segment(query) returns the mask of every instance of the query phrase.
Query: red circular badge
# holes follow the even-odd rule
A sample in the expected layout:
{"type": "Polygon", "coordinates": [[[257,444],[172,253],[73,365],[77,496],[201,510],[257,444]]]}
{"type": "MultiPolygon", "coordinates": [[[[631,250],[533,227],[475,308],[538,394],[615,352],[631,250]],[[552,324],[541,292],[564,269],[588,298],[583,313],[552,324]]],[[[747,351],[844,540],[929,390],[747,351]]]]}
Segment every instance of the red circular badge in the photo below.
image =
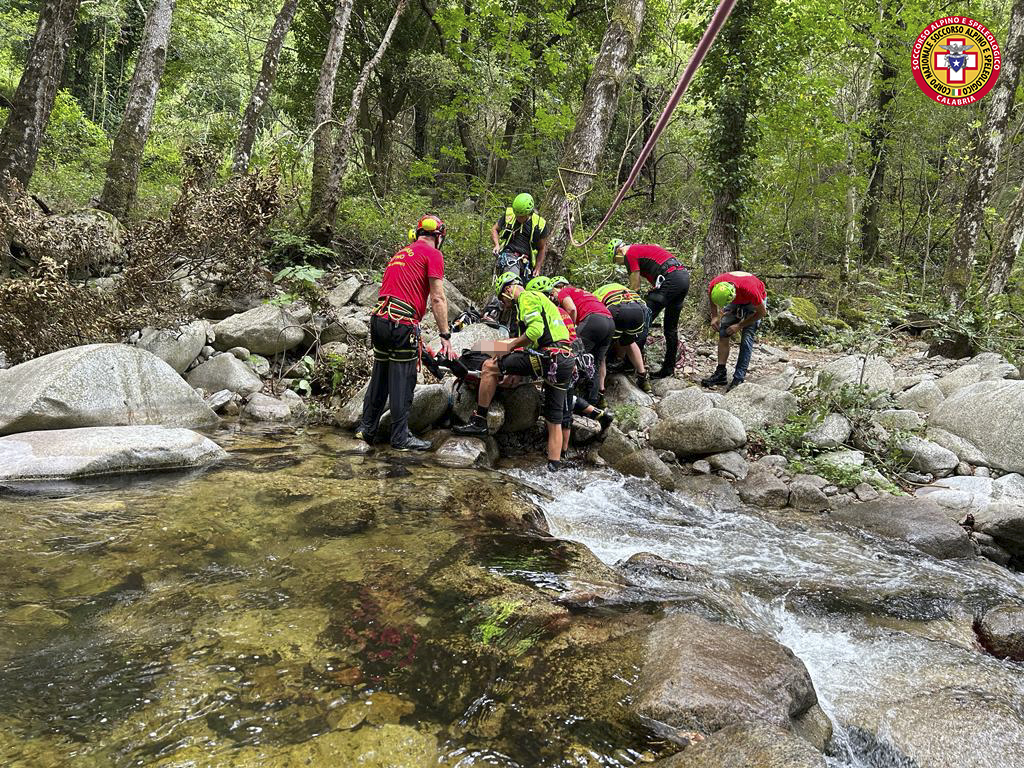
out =
{"type": "Polygon", "coordinates": [[[994,35],[981,23],[971,18],[962,16],[950,16],[935,20],[920,33],[912,48],[912,70],[918,86],[930,98],[941,104],[960,106],[975,103],[987,94],[998,78],[1001,66],[1001,53],[994,35]]]}

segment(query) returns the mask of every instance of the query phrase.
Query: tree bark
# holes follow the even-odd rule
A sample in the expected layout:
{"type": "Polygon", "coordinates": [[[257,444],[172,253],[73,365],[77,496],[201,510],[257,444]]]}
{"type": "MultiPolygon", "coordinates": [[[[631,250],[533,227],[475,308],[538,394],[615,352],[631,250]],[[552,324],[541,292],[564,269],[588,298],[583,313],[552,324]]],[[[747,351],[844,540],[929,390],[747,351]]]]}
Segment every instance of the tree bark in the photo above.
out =
{"type": "Polygon", "coordinates": [[[1024,240],[1024,186],[1018,193],[1010,209],[1000,243],[996,253],[989,267],[988,278],[989,287],[988,294],[992,297],[1005,293],[1007,284],[1024,240]]]}
{"type": "Polygon", "coordinates": [[[366,62],[355,87],[347,115],[338,133],[333,152],[333,160],[328,177],[323,202],[321,218],[314,219],[311,223],[311,234],[316,241],[326,244],[331,240],[338,205],[340,201],[341,183],[348,165],[350,144],[354,133],[359,112],[359,106],[368,83],[388,48],[399,21],[407,6],[407,0],[399,0],[396,9],[376,51],[371,59],[366,62]]]}
{"type": "Polygon", "coordinates": [[[946,300],[951,307],[957,308],[964,302],[975,264],[977,242],[984,222],[985,210],[989,203],[1008,122],[1020,76],[1020,69],[1024,52],[1024,0],[1014,0],[1010,24],[999,77],[988,97],[988,110],[975,153],[974,165],[964,196],[944,274],[946,300]]]}
{"type": "Polygon", "coordinates": [[[74,30],[79,0],[47,0],[42,6],[35,34],[25,67],[12,101],[12,106],[6,123],[0,133],[0,180],[8,174],[26,188],[34,171],[39,151],[54,102],[74,30]]]}
{"type": "Polygon", "coordinates": [[[353,0],[337,0],[329,38],[314,99],[313,127],[314,131],[311,196],[310,205],[310,222],[323,220],[326,214],[324,209],[328,178],[330,172],[333,142],[332,118],[336,79],[341,59],[353,4],[353,0]]]}
{"type": "MultiPolygon", "coordinates": [[[[880,246],[881,218],[887,160],[888,142],[896,93],[898,70],[894,63],[892,50],[879,50],[878,72],[879,85],[877,109],[869,136],[871,164],[868,174],[868,184],[861,210],[861,256],[868,262],[876,260],[880,246]]],[[[883,12],[883,19],[888,18],[888,11],[883,12]]]]}
{"type": "Polygon", "coordinates": [[[150,130],[158,92],[165,64],[175,4],[175,0],[153,0],[147,19],[123,118],[113,144],[104,187],[97,207],[121,219],[126,217],[135,201],[140,166],[150,130]]]}
{"type": "Polygon", "coordinates": [[[583,102],[559,165],[570,170],[562,173],[565,185],[564,192],[561,183],[553,184],[546,201],[549,224],[549,259],[553,257],[552,267],[556,266],[568,243],[567,227],[571,201],[589,192],[603,156],[618,100],[621,85],[629,71],[645,18],[646,0],[616,0],[611,20],[584,91],[583,102]]]}
{"type": "Polygon", "coordinates": [[[264,107],[269,98],[275,79],[284,42],[296,11],[298,0],[285,0],[276,18],[265,47],[260,76],[254,88],[242,121],[233,161],[232,172],[237,175],[244,174],[248,168],[260,118],[264,107]]]}

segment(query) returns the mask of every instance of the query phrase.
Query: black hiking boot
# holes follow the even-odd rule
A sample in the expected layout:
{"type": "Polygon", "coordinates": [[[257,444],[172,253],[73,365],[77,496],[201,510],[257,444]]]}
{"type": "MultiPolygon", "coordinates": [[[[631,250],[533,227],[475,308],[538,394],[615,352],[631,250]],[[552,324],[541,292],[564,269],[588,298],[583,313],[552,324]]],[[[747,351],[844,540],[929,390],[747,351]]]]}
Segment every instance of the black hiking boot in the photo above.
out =
{"type": "Polygon", "coordinates": [[[727,393],[731,391],[744,383],[744,379],[738,379],[734,377],[729,385],[726,387],[725,392],[727,393]]]}
{"type": "Polygon", "coordinates": [[[601,432],[605,431],[610,427],[614,420],[614,416],[609,410],[600,411],[594,416],[601,426],[601,432]]]}
{"type": "Polygon", "coordinates": [[[430,449],[431,443],[410,435],[410,436],[404,443],[397,445],[392,445],[392,448],[397,451],[425,451],[430,449]]]}
{"type": "Polygon", "coordinates": [[[466,436],[486,436],[488,433],[488,427],[487,420],[475,412],[471,417],[468,423],[461,425],[453,425],[452,432],[457,435],[466,436]]]}
{"type": "Polygon", "coordinates": [[[371,446],[375,445],[375,435],[369,432],[362,429],[360,429],[355,432],[355,437],[357,440],[361,440],[371,446]]]}
{"type": "Polygon", "coordinates": [[[647,373],[637,374],[636,381],[637,385],[645,394],[652,394],[653,391],[649,375],[647,373]]]}
{"type": "Polygon", "coordinates": [[[715,371],[711,376],[701,380],[701,386],[706,387],[713,387],[728,384],[728,378],[725,366],[718,366],[715,371]]]}
{"type": "Polygon", "coordinates": [[[666,364],[651,374],[651,379],[660,379],[672,377],[675,372],[674,366],[668,365],[666,364]]]}

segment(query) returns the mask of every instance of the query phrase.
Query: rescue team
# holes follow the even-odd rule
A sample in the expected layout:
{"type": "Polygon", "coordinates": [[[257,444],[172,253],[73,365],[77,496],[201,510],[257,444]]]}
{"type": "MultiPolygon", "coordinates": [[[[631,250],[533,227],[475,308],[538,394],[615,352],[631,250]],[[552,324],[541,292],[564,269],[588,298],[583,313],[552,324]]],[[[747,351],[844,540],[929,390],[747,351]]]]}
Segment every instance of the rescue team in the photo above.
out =
{"type": "MultiPolygon", "coordinates": [[[[568,446],[573,412],[589,416],[606,428],[613,422],[604,395],[606,375],[611,359],[631,366],[640,389],[651,393],[651,379],[672,376],[679,352],[678,321],[690,284],[689,270],[672,253],[655,244],[630,244],[613,239],[607,248],[611,263],[626,267],[628,284],[608,283],[591,292],[570,284],[564,276],[542,276],[547,247],[548,224],[536,211],[532,195],[520,193],[491,231],[497,274],[493,287],[499,304],[512,317],[511,340],[480,366],[477,407],[467,423],[452,426],[459,435],[487,435],[489,409],[499,385],[507,376],[543,382],[543,416],[547,426],[547,467],[553,472],[561,468],[561,455],[568,446]],[[653,375],[646,370],[643,352],[651,322],[664,311],[665,358],[653,375]],[[650,285],[644,296],[640,295],[642,279],[650,285]]],[[[438,361],[451,361],[453,371],[467,368],[453,361],[441,249],[446,235],[445,223],[436,215],[426,215],[410,233],[411,243],[397,252],[386,267],[369,329],[375,360],[356,437],[375,444],[380,418],[390,401],[390,444],[397,450],[427,450],[431,445],[410,433],[408,421],[421,353],[420,322],[430,306],[441,340],[438,361]]],[[[711,280],[708,288],[712,307],[711,327],[718,335],[718,364],[713,374],[700,382],[704,387],[725,386],[728,391],[744,382],[759,325],[766,314],[764,282],[748,272],[722,273],[711,280]],[[739,338],[739,350],[731,383],[726,368],[733,338],[739,338]]]]}

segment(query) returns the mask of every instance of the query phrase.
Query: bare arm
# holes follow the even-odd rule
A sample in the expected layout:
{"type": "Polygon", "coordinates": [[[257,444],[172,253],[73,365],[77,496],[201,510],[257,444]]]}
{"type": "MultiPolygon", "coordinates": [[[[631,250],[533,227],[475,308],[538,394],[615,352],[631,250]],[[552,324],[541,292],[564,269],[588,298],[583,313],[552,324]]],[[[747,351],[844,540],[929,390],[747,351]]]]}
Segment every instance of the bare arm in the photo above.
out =
{"type": "Polygon", "coordinates": [[[493,246],[495,251],[500,250],[499,230],[496,222],[491,229],[491,237],[493,246]]]}
{"type": "MultiPolygon", "coordinates": [[[[432,313],[436,321],[439,332],[443,334],[450,333],[448,318],[448,307],[442,278],[429,278],[429,288],[432,313]]],[[[447,356],[451,356],[451,347],[450,340],[441,339],[441,349],[447,356]]]]}
{"type": "Polygon", "coordinates": [[[711,305],[711,327],[717,331],[720,325],[720,309],[717,305],[712,302],[711,305]]]}
{"type": "Polygon", "coordinates": [[[538,250],[536,264],[533,272],[534,276],[542,275],[543,265],[546,257],[547,245],[547,237],[540,239],[538,250]]]}
{"type": "Polygon", "coordinates": [[[577,313],[578,311],[572,299],[568,296],[561,300],[561,306],[570,316],[574,323],[577,321],[577,313]]]}
{"type": "Polygon", "coordinates": [[[766,308],[763,302],[756,306],[755,313],[746,318],[738,324],[741,329],[748,327],[766,316],[766,308]]]}
{"type": "Polygon", "coordinates": [[[629,273],[629,288],[634,291],[638,291],[640,287],[641,275],[638,269],[629,273]]]}

